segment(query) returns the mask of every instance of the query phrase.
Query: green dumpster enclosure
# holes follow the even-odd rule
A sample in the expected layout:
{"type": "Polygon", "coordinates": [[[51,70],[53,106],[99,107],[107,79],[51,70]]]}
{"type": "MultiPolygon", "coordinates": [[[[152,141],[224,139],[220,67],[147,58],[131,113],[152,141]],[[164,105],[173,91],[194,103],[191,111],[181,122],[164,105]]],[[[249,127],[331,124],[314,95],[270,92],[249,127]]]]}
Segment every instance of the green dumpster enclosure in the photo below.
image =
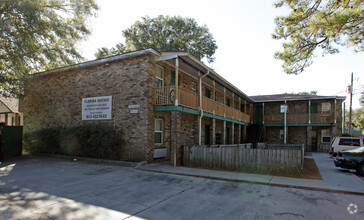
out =
{"type": "Polygon", "coordinates": [[[21,126],[0,126],[0,160],[3,160],[8,159],[14,157],[21,156],[22,154],[22,139],[23,127],[21,126]]]}

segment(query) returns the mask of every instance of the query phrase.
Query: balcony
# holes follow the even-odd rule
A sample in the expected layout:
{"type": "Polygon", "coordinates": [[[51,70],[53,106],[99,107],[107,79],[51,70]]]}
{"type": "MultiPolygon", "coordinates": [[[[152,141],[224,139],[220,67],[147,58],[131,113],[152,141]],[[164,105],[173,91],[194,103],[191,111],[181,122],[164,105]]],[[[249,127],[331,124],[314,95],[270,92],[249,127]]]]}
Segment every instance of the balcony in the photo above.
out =
{"type": "MultiPolygon", "coordinates": [[[[206,97],[202,97],[202,106],[203,112],[235,120],[246,123],[250,123],[250,115],[244,113],[238,110],[206,97]]],[[[174,106],[175,94],[175,87],[164,87],[162,88],[154,88],[154,102],[156,106],[174,106]]],[[[199,95],[191,90],[180,87],[178,87],[178,105],[181,106],[196,110],[199,110],[199,95]]]]}
{"type": "MultiPolygon", "coordinates": [[[[310,124],[308,123],[315,124],[330,124],[335,123],[335,119],[334,115],[316,114],[287,114],[286,118],[287,122],[287,124],[310,124]]],[[[275,115],[264,115],[264,124],[283,124],[284,122],[284,114],[279,114],[275,115]]]]}

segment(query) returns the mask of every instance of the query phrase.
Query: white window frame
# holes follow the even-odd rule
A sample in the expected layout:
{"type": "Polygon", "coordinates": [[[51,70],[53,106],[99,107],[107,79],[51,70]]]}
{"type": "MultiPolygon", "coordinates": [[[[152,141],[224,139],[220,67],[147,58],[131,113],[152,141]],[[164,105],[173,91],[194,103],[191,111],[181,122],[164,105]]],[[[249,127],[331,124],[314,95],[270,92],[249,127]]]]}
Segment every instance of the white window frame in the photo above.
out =
{"type": "Polygon", "coordinates": [[[195,82],[191,82],[191,88],[192,92],[197,93],[197,83],[195,82]]]}
{"type": "Polygon", "coordinates": [[[160,87],[164,87],[164,68],[162,66],[156,65],[156,72],[155,77],[156,79],[161,81],[162,83],[161,82],[162,86],[160,87]],[[162,73],[162,76],[161,77],[157,76],[157,69],[160,69],[162,73]]]}
{"type": "Polygon", "coordinates": [[[331,143],[331,140],[330,129],[322,129],[321,132],[321,143],[331,143]],[[330,139],[330,141],[329,142],[325,142],[323,141],[324,137],[329,137],[330,139]],[[327,130],[329,134],[324,135],[324,131],[325,133],[327,130]]]}
{"type": "Polygon", "coordinates": [[[154,133],[158,133],[157,132],[161,134],[161,141],[160,143],[156,142],[155,137],[154,140],[154,144],[157,145],[163,145],[163,129],[164,129],[163,127],[164,123],[162,118],[155,118],[155,120],[154,133]],[[161,129],[159,130],[157,130],[157,126],[156,126],[159,120],[160,123],[161,121],[161,129]]]}
{"type": "Polygon", "coordinates": [[[321,111],[322,115],[331,115],[331,103],[329,102],[322,102],[321,105],[321,111]],[[328,105],[328,109],[330,110],[324,112],[324,105],[328,105]]]}

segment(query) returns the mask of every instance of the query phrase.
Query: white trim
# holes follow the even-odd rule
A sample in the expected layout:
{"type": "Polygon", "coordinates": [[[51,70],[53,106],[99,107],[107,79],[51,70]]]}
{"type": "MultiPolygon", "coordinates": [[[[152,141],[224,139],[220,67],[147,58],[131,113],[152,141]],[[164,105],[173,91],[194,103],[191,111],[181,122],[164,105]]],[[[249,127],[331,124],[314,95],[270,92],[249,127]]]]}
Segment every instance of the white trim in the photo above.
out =
{"type": "Polygon", "coordinates": [[[133,57],[147,54],[151,54],[157,56],[161,56],[161,54],[155,50],[153,49],[146,49],[144,50],[136,51],[128,53],[117,55],[99,59],[81,63],[69,66],[59,68],[41,72],[39,72],[31,75],[34,76],[40,76],[44,75],[57,73],[67,71],[74,70],[79,68],[83,68],[115,61],[133,57]]]}
{"type": "Polygon", "coordinates": [[[154,145],[163,145],[163,141],[164,121],[162,118],[155,118],[154,121],[155,119],[154,130],[154,134],[157,132],[161,133],[161,141],[160,143],[156,143],[155,137],[154,140],[154,145]],[[161,131],[156,131],[156,125],[157,121],[162,121],[161,126],[162,124],[161,128],[161,131]]]}

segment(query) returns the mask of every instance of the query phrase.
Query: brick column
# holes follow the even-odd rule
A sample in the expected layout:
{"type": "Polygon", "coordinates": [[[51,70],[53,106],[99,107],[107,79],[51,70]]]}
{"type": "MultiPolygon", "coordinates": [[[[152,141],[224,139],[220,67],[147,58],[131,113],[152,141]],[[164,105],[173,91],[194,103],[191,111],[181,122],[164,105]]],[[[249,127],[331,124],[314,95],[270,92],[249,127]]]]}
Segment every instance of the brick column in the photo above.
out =
{"type": "Polygon", "coordinates": [[[235,135],[234,132],[235,132],[234,128],[234,124],[232,121],[231,125],[232,123],[232,130],[231,128],[232,132],[231,130],[232,136],[231,135],[232,138],[231,144],[234,144],[235,135]]]}
{"type": "Polygon", "coordinates": [[[171,144],[172,142],[171,149],[171,165],[175,165],[177,166],[181,165],[182,156],[181,141],[180,134],[181,136],[181,113],[177,111],[172,111],[171,114],[171,144]]]}
{"type": "Polygon", "coordinates": [[[307,126],[307,130],[306,134],[307,132],[306,139],[307,137],[306,142],[305,151],[312,151],[312,126],[307,126]]]}

